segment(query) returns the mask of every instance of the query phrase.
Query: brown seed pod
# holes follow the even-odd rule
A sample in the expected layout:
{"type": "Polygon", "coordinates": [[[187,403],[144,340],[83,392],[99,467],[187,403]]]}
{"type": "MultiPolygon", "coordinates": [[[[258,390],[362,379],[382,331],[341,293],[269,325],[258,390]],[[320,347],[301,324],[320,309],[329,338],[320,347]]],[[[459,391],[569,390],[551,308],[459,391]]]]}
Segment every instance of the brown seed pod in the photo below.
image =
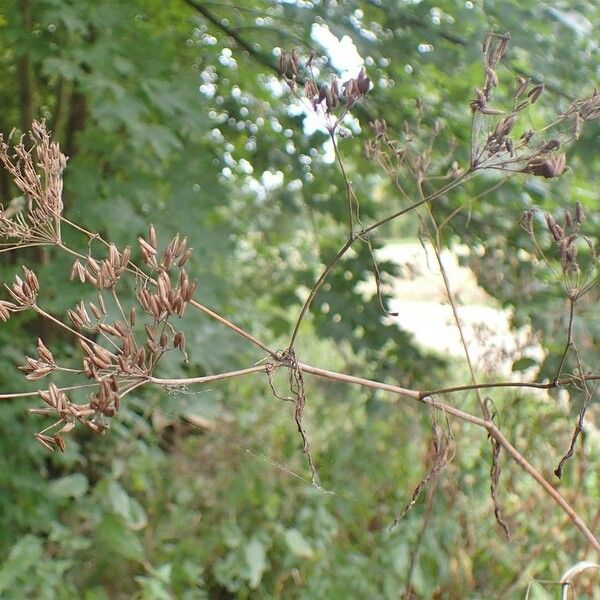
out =
{"type": "Polygon", "coordinates": [[[532,88],[532,90],[528,93],[528,97],[531,103],[532,104],[533,104],[538,100],[540,96],[543,92],[546,86],[542,83],[543,84],[539,84],[532,88]]]}

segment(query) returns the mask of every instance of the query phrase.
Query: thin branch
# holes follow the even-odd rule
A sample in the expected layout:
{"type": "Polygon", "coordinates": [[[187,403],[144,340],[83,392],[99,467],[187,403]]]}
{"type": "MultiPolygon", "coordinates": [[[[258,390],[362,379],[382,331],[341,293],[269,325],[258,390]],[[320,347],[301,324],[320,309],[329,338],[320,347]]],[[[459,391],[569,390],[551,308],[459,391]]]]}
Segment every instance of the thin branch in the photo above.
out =
{"type": "Polygon", "coordinates": [[[160,378],[149,376],[146,381],[154,384],[166,386],[179,386],[195,384],[199,384],[228,379],[248,374],[260,372],[267,372],[275,367],[270,364],[265,364],[244,369],[211,375],[198,377],[180,378],[160,378]]]}
{"type": "Polygon", "coordinates": [[[52,322],[59,327],[69,332],[80,340],[98,348],[100,348],[109,354],[114,358],[117,356],[93,340],[87,337],[64,323],[42,309],[36,304],[31,307],[36,313],[52,322]]]}
{"type": "Polygon", "coordinates": [[[576,297],[570,295],[569,300],[569,319],[567,331],[567,337],[564,350],[559,363],[555,377],[555,380],[558,380],[560,376],[568,353],[573,344],[572,341],[572,330],[576,297]]]}
{"type": "Polygon", "coordinates": [[[600,543],[577,513],[563,497],[526,459],[508,440],[501,431],[493,422],[485,420],[428,396],[423,396],[420,392],[384,383],[324,370],[299,363],[299,367],[305,372],[336,381],[342,381],[365,387],[387,391],[422,402],[430,407],[456,417],[464,421],[485,429],[504,449],[513,460],[540,485],[543,489],[568,516],[594,549],[600,553],[600,543]]]}
{"type": "Polygon", "coordinates": [[[559,479],[562,477],[562,473],[565,462],[571,458],[574,452],[575,446],[579,436],[583,430],[583,424],[586,413],[592,398],[592,393],[587,384],[587,378],[580,360],[578,351],[576,347],[574,347],[576,353],[577,365],[583,389],[583,400],[581,409],[579,413],[568,450],[561,459],[554,473],[559,479]]]}
{"type": "Polygon", "coordinates": [[[353,196],[351,184],[347,176],[345,168],[335,140],[335,130],[330,130],[330,135],[336,159],[345,184],[346,190],[349,225],[349,238],[352,239],[354,232],[353,196]]]}
{"type": "Polygon", "coordinates": [[[388,216],[374,223],[360,232],[362,234],[366,234],[379,227],[419,207],[429,203],[445,194],[458,185],[470,178],[476,172],[473,170],[469,170],[445,186],[434,192],[430,195],[416,202],[411,205],[388,216]]]}
{"type": "MultiPolygon", "coordinates": [[[[579,378],[574,376],[546,383],[536,382],[514,382],[508,381],[484,383],[475,385],[471,384],[452,386],[442,388],[438,388],[421,392],[422,397],[428,396],[454,393],[478,389],[488,389],[508,387],[521,388],[531,388],[544,390],[548,390],[571,385],[579,381],[579,378]]],[[[587,381],[593,381],[600,380],[600,376],[586,376],[587,381]]]]}
{"type": "Polygon", "coordinates": [[[296,339],[298,334],[301,323],[313,300],[331,272],[349,249],[357,238],[356,236],[351,236],[344,245],[338,252],[333,259],[329,262],[310,292],[297,318],[288,348],[293,348],[296,339]]]}
{"type": "Polygon", "coordinates": [[[432,484],[427,491],[425,506],[425,513],[423,517],[423,521],[413,549],[411,555],[407,572],[404,596],[404,600],[410,600],[412,597],[412,587],[411,583],[417,562],[419,551],[423,541],[425,533],[430,521],[433,507],[433,501],[438,482],[437,478],[433,480],[432,484]]]}
{"type": "MultiPolygon", "coordinates": [[[[35,390],[37,391],[26,392],[10,393],[0,394],[0,400],[5,400],[39,396],[40,390],[35,390]]],[[[72,386],[62,387],[57,389],[64,392],[88,388],[97,387],[97,382],[92,384],[84,384],[72,386]]]]}

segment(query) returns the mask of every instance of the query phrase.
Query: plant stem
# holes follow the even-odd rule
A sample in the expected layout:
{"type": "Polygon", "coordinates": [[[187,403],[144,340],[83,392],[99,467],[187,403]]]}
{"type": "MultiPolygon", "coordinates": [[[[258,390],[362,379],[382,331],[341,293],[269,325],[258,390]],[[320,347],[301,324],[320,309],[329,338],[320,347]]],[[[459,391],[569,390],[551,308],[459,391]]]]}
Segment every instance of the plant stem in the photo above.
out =
{"type": "Polygon", "coordinates": [[[351,383],[374,389],[379,389],[392,392],[401,396],[417,400],[435,409],[454,416],[464,421],[485,429],[504,449],[511,458],[542,487],[546,494],[550,496],[568,516],[595,550],[600,553],[600,544],[598,540],[572,507],[548,481],[542,476],[508,440],[492,421],[486,420],[439,401],[430,396],[422,396],[420,392],[384,383],[324,370],[299,363],[298,367],[303,371],[331,380],[351,383]]]}
{"type": "Polygon", "coordinates": [[[574,297],[569,297],[569,319],[567,331],[567,337],[564,350],[560,360],[558,368],[554,380],[558,380],[561,374],[568,352],[572,345],[572,330],[575,304],[576,300],[574,297]]]}
{"type": "Polygon", "coordinates": [[[331,272],[352,245],[357,238],[354,236],[350,236],[344,245],[338,252],[333,259],[329,262],[310,292],[297,318],[288,348],[293,348],[295,341],[297,337],[300,325],[314,298],[325,281],[331,272]]]}
{"type": "Polygon", "coordinates": [[[211,375],[206,376],[185,378],[169,379],[158,378],[150,376],[147,381],[158,385],[171,386],[198,384],[228,379],[248,374],[260,372],[267,372],[275,367],[269,363],[268,364],[260,365],[244,369],[211,375]]]}

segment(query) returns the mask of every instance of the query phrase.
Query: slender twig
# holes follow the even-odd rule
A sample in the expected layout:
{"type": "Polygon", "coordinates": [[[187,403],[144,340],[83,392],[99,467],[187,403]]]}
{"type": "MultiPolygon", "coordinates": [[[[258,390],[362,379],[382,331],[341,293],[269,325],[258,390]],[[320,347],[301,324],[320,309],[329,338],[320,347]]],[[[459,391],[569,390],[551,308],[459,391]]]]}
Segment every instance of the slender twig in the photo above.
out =
{"type": "Polygon", "coordinates": [[[107,352],[114,358],[115,354],[111,352],[93,340],[87,337],[64,323],[39,307],[37,304],[32,305],[32,309],[41,316],[47,319],[55,324],[59,327],[67,331],[79,339],[91,345],[102,349],[107,352]]]}
{"type": "Polygon", "coordinates": [[[419,207],[431,202],[436,199],[445,194],[455,187],[473,176],[476,171],[472,170],[469,170],[445,186],[437,190],[430,195],[401,210],[395,212],[388,216],[377,221],[360,232],[362,234],[366,234],[399,217],[419,207]]]}
{"type": "Polygon", "coordinates": [[[587,378],[582,365],[577,347],[573,346],[575,352],[577,365],[583,390],[583,397],[582,406],[580,410],[568,449],[560,461],[554,473],[558,478],[561,478],[564,464],[571,458],[574,452],[576,443],[583,430],[583,424],[587,409],[592,399],[592,392],[587,384],[587,378]]]}
{"type": "Polygon", "coordinates": [[[493,422],[483,419],[435,399],[431,396],[422,396],[420,392],[384,383],[320,369],[299,363],[298,365],[304,372],[313,374],[330,380],[350,383],[373,389],[378,389],[391,392],[400,396],[417,400],[435,409],[456,417],[464,421],[485,429],[502,447],[513,460],[540,485],[543,489],[568,516],[596,551],[600,552],[600,543],[577,513],[565,499],[527,460],[509,441],[493,422]]]}
{"type": "Polygon", "coordinates": [[[313,300],[331,272],[356,240],[356,236],[351,236],[337,253],[333,259],[329,262],[311,290],[297,318],[288,348],[293,348],[296,339],[298,334],[301,323],[313,300]]]}
{"type": "MultiPolygon", "coordinates": [[[[473,385],[477,386],[478,382],[473,363],[458,310],[456,301],[445,266],[443,263],[441,255],[441,240],[439,227],[433,213],[431,206],[428,204],[428,210],[431,221],[434,228],[434,233],[429,236],[440,271],[443,281],[448,301],[451,307],[455,324],[459,334],[464,355],[466,360],[473,385]]],[[[475,387],[474,390],[480,406],[483,415],[486,420],[489,420],[489,412],[479,388],[475,387]]],[[[419,185],[422,194],[422,190],[421,185],[419,185]]]]}
{"type": "Polygon", "coordinates": [[[567,330],[567,338],[565,343],[565,347],[560,360],[559,365],[557,369],[556,374],[554,379],[558,380],[561,374],[567,355],[569,351],[572,346],[572,330],[576,297],[571,295],[569,297],[569,318],[567,330]]]}
{"type": "Polygon", "coordinates": [[[349,226],[349,238],[352,239],[354,232],[353,198],[352,186],[350,181],[347,176],[343,161],[338,149],[335,137],[335,130],[332,128],[329,132],[333,147],[335,156],[345,183],[346,190],[349,226]]]}
{"type": "MultiPolygon", "coordinates": [[[[565,387],[579,381],[579,377],[570,377],[559,380],[555,380],[547,383],[535,382],[523,382],[509,381],[495,382],[476,384],[469,384],[437,388],[421,392],[422,396],[449,394],[478,389],[489,389],[510,387],[519,388],[531,388],[543,390],[548,390],[560,387],[565,387]]],[[[587,380],[600,380],[600,376],[586,376],[587,380]]]]}
{"type": "Polygon", "coordinates": [[[409,564],[407,571],[404,596],[404,600],[410,600],[412,597],[412,587],[411,583],[417,562],[419,551],[423,541],[425,533],[430,521],[433,505],[433,501],[438,482],[435,478],[427,491],[425,505],[425,510],[422,523],[418,535],[411,553],[409,564]]]}
{"type": "MultiPolygon", "coordinates": [[[[39,396],[39,392],[42,390],[36,390],[36,391],[0,394],[0,400],[17,399],[22,398],[39,396]]],[[[97,387],[97,383],[90,384],[84,384],[72,386],[62,387],[58,388],[59,390],[64,392],[69,391],[83,389],[88,388],[97,387]]]]}
{"type": "Polygon", "coordinates": [[[268,372],[275,367],[270,364],[265,364],[244,369],[211,375],[206,376],[183,378],[160,378],[149,376],[146,381],[154,384],[166,386],[179,386],[184,385],[199,384],[228,379],[248,374],[260,372],[268,372]]]}

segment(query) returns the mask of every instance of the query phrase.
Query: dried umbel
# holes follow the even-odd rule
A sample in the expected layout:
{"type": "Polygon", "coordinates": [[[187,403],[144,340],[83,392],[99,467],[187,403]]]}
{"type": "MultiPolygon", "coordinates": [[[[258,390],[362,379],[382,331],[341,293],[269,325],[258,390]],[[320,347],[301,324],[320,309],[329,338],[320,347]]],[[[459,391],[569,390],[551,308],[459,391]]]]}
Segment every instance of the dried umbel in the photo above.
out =
{"type": "Polygon", "coordinates": [[[51,139],[43,121],[33,121],[31,130],[27,137],[23,136],[13,147],[0,135],[0,162],[9,174],[24,198],[22,205],[16,199],[7,207],[0,206],[0,238],[3,246],[35,245],[60,242],[60,219],[63,209],[62,193],[63,185],[62,173],[66,165],[67,159],[60,151],[59,145],[51,139]]]}
{"type": "Polygon", "coordinates": [[[28,380],[35,381],[63,372],[84,376],[96,384],[97,388],[85,404],[74,403],[54,382],[40,394],[47,407],[32,410],[35,414],[59,417],[57,421],[39,433],[36,438],[47,449],[65,449],[64,434],[72,430],[78,421],[99,434],[109,428],[110,420],[119,409],[121,397],[130,390],[150,380],[163,354],[175,350],[181,352],[187,362],[185,334],[170,323],[173,317],[181,318],[195,293],[196,283],[190,280],[185,267],[192,253],[185,238],[177,235],[159,252],[156,230],[151,226],[146,239],[140,238],[140,250],[145,263],[154,274],[154,279],[130,262],[130,247],[120,251],[112,244],[107,244],[107,256],[103,259],[95,259],[90,252],[75,261],[70,276],[101,290],[96,301],[79,301],[75,307],[66,311],[72,328],[43,310],[37,303],[39,284],[35,273],[24,266],[22,276],[17,275],[12,285],[6,287],[12,301],[0,300],[0,321],[6,321],[13,312],[30,309],[77,337],[82,353],[80,369],[59,365],[52,352],[40,338],[36,343],[37,358],[27,357],[21,368],[28,380]],[[117,284],[125,273],[134,278],[139,288],[137,294],[138,306],[131,306],[126,314],[118,295],[117,284]],[[104,294],[110,299],[121,318],[110,320],[104,294]],[[49,429],[56,433],[48,436],[49,429]]]}
{"type": "Polygon", "coordinates": [[[32,381],[42,379],[57,368],[53,355],[40,338],[37,339],[37,350],[38,358],[34,359],[26,356],[26,364],[18,368],[26,374],[26,379],[32,381]]]}
{"type": "Polygon", "coordinates": [[[315,113],[328,117],[339,108],[339,117],[334,121],[327,120],[326,126],[331,131],[335,130],[340,121],[354,104],[368,93],[371,87],[371,80],[366,74],[365,69],[361,68],[357,76],[341,83],[336,76],[332,75],[329,82],[319,82],[315,79],[312,67],[314,55],[310,56],[305,62],[304,67],[306,74],[305,79],[299,80],[300,61],[295,49],[290,53],[282,52],[279,63],[279,72],[294,94],[307,102],[315,113]],[[298,82],[302,80],[303,94],[299,93],[298,82]]]}
{"type": "Polygon", "coordinates": [[[90,396],[88,402],[83,404],[78,404],[71,401],[64,391],[60,390],[55,384],[51,383],[47,390],[38,392],[46,407],[29,409],[32,414],[47,416],[53,416],[59,419],[51,425],[37,434],[36,438],[41,445],[51,451],[57,446],[64,453],[66,446],[63,435],[72,431],[78,423],[83,424],[96,433],[104,433],[108,427],[106,417],[113,417],[119,409],[120,398],[118,378],[114,375],[101,378],[98,391],[90,396]],[[52,432],[51,436],[47,432],[52,432]]]}
{"type": "MultiPolygon", "coordinates": [[[[39,291],[39,283],[37,277],[33,271],[23,265],[23,278],[15,274],[14,283],[10,287],[5,284],[5,287],[13,299],[17,308],[26,308],[34,305],[39,291]]],[[[5,309],[14,310],[8,302],[3,304],[5,309]]]]}
{"type": "MultiPolygon", "coordinates": [[[[502,114],[502,112],[488,106],[491,96],[491,92],[493,88],[498,86],[498,77],[495,70],[500,61],[508,49],[510,38],[510,34],[495,34],[490,32],[485,37],[482,48],[483,53],[484,79],[484,83],[482,88],[475,88],[477,98],[471,102],[471,109],[474,113],[478,111],[487,114],[502,114]]],[[[522,95],[523,90],[519,91],[522,95]]]]}
{"type": "Polygon", "coordinates": [[[552,178],[561,176],[566,168],[566,157],[564,153],[562,153],[555,156],[549,157],[538,156],[530,160],[522,170],[525,173],[530,173],[537,176],[541,176],[545,178],[552,178]]]}
{"type": "MultiPolygon", "coordinates": [[[[517,137],[512,134],[514,130],[521,130],[517,125],[523,112],[537,102],[546,88],[542,82],[532,86],[530,77],[517,76],[513,96],[513,103],[508,109],[492,104],[492,92],[499,84],[496,68],[500,60],[507,50],[510,36],[490,33],[486,38],[484,45],[484,82],[482,88],[475,88],[476,98],[469,104],[473,114],[471,160],[471,170],[487,168],[517,173],[526,173],[547,178],[559,177],[566,169],[565,154],[549,155],[574,137],[571,133],[560,131],[553,140],[544,139],[536,144],[537,131],[527,130],[517,137]]],[[[592,106],[597,102],[592,98],[583,103],[574,103],[567,113],[558,117],[552,126],[573,115],[582,120],[580,113],[593,114],[592,106]]],[[[549,127],[543,127],[539,130],[548,133],[549,127]]]]}
{"type": "MultiPolygon", "coordinates": [[[[581,226],[585,218],[582,204],[577,201],[574,212],[564,209],[562,224],[558,223],[553,215],[546,213],[543,218],[564,278],[564,282],[569,298],[576,300],[589,291],[596,283],[596,271],[598,260],[594,244],[590,238],[582,234],[581,226]],[[584,258],[584,266],[577,257],[581,248],[585,249],[588,256],[584,258]]],[[[535,208],[524,212],[521,222],[524,228],[536,243],[536,247],[542,252],[542,257],[552,270],[551,262],[548,257],[544,254],[536,240],[534,225],[535,208]]]]}
{"type": "Polygon", "coordinates": [[[114,244],[109,244],[108,258],[98,261],[88,254],[85,265],[78,260],[75,261],[71,270],[71,280],[78,279],[83,283],[87,282],[99,288],[113,288],[127,268],[130,259],[131,249],[128,245],[121,253],[114,244]]]}

